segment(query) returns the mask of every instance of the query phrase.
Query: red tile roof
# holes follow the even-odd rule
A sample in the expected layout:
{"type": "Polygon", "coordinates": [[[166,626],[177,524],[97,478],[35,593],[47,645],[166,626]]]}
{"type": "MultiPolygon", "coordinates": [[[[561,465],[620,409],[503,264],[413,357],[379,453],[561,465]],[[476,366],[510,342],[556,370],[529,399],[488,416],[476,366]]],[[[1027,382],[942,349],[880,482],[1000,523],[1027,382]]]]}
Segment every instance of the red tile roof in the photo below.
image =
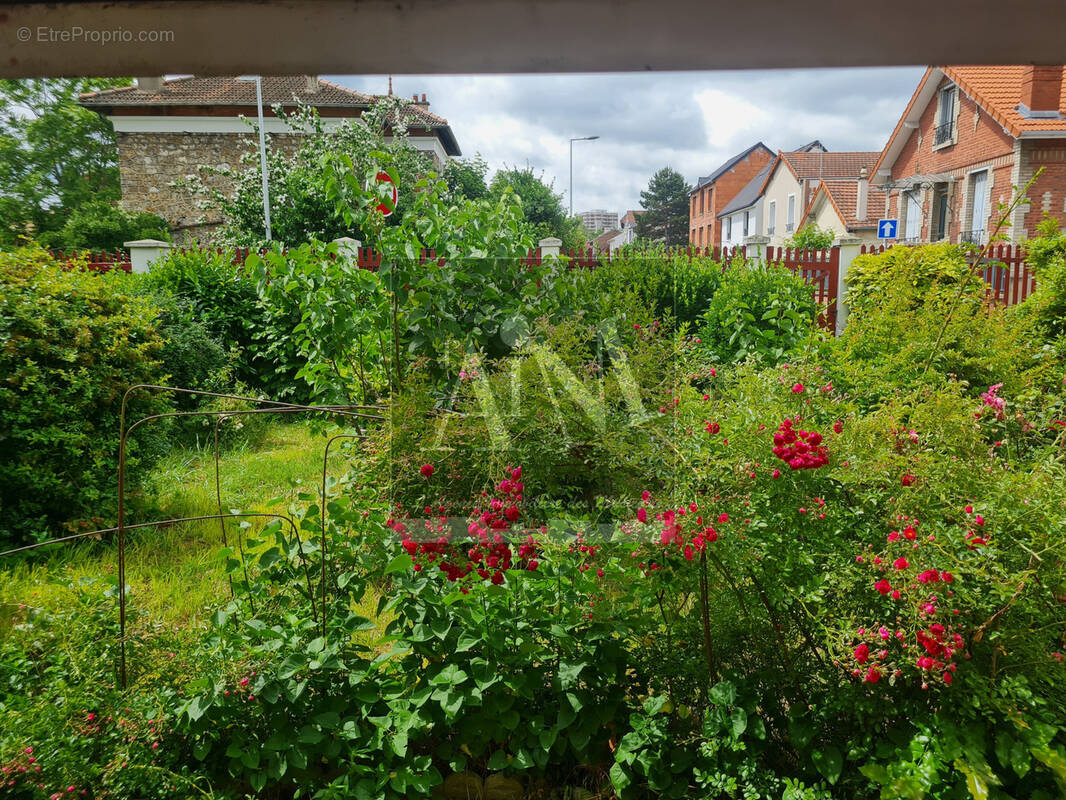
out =
{"type": "Polygon", "coordinates": [[[621,225],[635,225],[637,221],[638,216],[644,213],[644,210],[628,210],[621,220],[621,225]]]}
{"type": "MultiPolygon", "coordinates": [[[[1025,133],[1034,134],[1049,131],[1066,131],[1066,119],[1027,118],[1017,111],[1023,96],[1023,78],[1027,67],[1023,65],[998,65],[994,66],[946,66],[940,67],[947,77],[980,105],[1012,135],[1018,137],[1025,133]]],[[[1066,117],[1066,80],[1061,82],[1058,111],[1066,117]]]]}
{"type": "Polygon", "coordinates": [[[872,152],[783,152],[779,154],[788,164],[798,179],[841,179],[846,178],[857,179],[863,167],[870,174],[880,155],[880,151],[872,152]]]}
{"type": "Polygon", "coordinates": [[[867,213],[862,221],[856,219],[856,208],[859,185],[857,181],[847,180],[822,180],[799,226],[804,225],[818,203],[819,195],[824,193],[835,209],[847,229],[876,228],[878,219],[884,216],[886,194],[877,187],[868,187],[867,213]]]}

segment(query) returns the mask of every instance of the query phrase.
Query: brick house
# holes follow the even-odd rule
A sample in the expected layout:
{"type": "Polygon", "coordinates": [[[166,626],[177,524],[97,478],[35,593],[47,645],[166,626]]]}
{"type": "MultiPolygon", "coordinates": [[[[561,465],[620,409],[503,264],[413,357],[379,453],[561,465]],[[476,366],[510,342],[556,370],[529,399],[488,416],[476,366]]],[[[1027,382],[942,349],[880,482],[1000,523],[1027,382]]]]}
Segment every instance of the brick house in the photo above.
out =
{"type": "Polygon", "coordinates": [[[869,174],[880,155],[878,151],[830,152],[816,140],[794,151],[779,152],[772,166],[761,191],[764,208],[765,235],[769,237],[771,246],[780,246],[798,231],[809,207],[823,181],[836,185],[849,184],[857,185],[865,170],[869,174]]]}
{"type": "Polygon", "coordinates": [[[722,238],[722,225],[717,215],[755,176],[774,156],[773,152],[761,141],[730,159],[709,175],[699,178],[695,187],[690,191],[689,240],[691,245],[699,247],[720,246],[722,238]]]}
{"type": "Polygon", "coordinates": [[[877,163],[873,180],[887,196],[886,216],[899,218],[900,240],[912,242],[940,241],[985,243],[998,218],[997,203],[1010,203],[1013,187],[1024,185],[1040,166],[1046,169],[1029,192],[1030,205],[1020,204],[1010,218],[1010,228],[1004,231],[1016,242],[1031,236],[1045,213],[1066,221],[1066,88],[1062,66],[934,66],[927,69],[877,163]]]}
{"type": "MultiPolygon", "coordinates": [[[[255,151],[259,139],[242,117],[255,120],[258,114],[255,82],[231,77],[186,77],[174,79],[141,78],[132,86],[82,94],[78,103],[106,117],[112,123],[116,136],[123,208],[133,211],[146,211],[160,215],[170,223],[176,243],[187,243],[208,233],[223,220],[207,217],[192,194],[173,185],[175,181],[200,175],[200,166],[239,168],[242,154],[255,151]]],[[[315,108],[327,132],[360,115],[382,97],[354,91],[314,76],[262,77],[264,125],[270,147],[295,152],[302,134],[292,132],[271,110],[276,104],[289,114],[301,104],[315,108]]],[[[461,152],[448,122],[430,111],[424,95],[414,98],[406,110],[410,144],[430,155],[438,167],[461,152]]],[[[206,185],[226,191],[229,181],[222,175],[201,175],[206,185]]]]}

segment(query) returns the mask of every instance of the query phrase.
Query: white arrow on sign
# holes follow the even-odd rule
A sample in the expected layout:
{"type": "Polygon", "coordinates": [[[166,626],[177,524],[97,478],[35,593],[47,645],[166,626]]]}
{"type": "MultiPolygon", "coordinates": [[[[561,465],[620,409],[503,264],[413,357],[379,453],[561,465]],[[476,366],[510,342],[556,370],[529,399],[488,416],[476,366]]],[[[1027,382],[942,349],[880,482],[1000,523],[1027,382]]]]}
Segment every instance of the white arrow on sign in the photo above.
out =
{"type": "Polygon", "coordinates": [[[880,234],[882,238],[893,238],[896,224],[894,220],[883,220],[881,224],[881,230],[880,234]]]}

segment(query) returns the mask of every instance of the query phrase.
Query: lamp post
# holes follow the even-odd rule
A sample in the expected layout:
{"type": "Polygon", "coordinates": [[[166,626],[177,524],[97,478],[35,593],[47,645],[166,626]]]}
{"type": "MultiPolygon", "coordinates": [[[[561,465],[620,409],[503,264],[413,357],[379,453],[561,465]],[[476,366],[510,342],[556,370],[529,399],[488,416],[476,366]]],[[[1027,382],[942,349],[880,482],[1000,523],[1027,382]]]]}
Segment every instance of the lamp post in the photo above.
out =
{"type": "Polygon", "coordinates": [[[576,141],[584,141],[595,140],[601,137],[597,135],[592,136],[578,137],[569,139],[570,157],[569,171],[570,175],[569,195],[570,203],[570,215],[572,218],[574,213],[573,204],[573,143],[576,141]]]}
{"type": "MultiPolygon", "coordinates": [[[[265,231],[265,237],[267,241],[272,241],[268,179],[266,146],[261,81],[261,76],[257,75],[253,78],[256,86],[256,92],[258,112],[258,124],[260,159],[265,231]]],[[[241,76],[238,80],[248,81],[253,79],[241,76]]]]}

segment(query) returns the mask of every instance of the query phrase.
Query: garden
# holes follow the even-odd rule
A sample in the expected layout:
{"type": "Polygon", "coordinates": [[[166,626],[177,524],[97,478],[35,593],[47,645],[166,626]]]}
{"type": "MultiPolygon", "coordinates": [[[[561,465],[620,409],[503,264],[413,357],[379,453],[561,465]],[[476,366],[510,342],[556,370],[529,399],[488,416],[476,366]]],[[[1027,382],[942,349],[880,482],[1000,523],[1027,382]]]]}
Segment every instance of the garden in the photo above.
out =
{"type": "Polygon", "coordinates": [[[737,258],[729,264],[659,248],[633,249],[595,269],[571,269],[565,258],[527,259],[535,237],[511,188],[472,198],[409,159],[400,136],[390,144],[363,138],[359,158],[328,149],[315,156],[327,173],[316,210],[380,256],[380,266],[363,269],[345,244],[308,236],[236,262],[230,249],[175,251],[145,274],[91,274],[29,242],[0,254],[0,550],[0,614],[0,793],[9,798],[493,798],[781,798],[1057,798],[1066,791],[1066,236],[1050,221],[1028,246],[1038,290],[1012,309],[989,304],[976,255],[956,246],[899,247],[855,260],[848,274],[848,325],[838,338],[821,329],[810,289],[792,270],[737,258]],[[395,216],[377,173],[411,186],[395,216]],[[121,507],[116,478],[121,443],[126,468],[121,507]]]}

